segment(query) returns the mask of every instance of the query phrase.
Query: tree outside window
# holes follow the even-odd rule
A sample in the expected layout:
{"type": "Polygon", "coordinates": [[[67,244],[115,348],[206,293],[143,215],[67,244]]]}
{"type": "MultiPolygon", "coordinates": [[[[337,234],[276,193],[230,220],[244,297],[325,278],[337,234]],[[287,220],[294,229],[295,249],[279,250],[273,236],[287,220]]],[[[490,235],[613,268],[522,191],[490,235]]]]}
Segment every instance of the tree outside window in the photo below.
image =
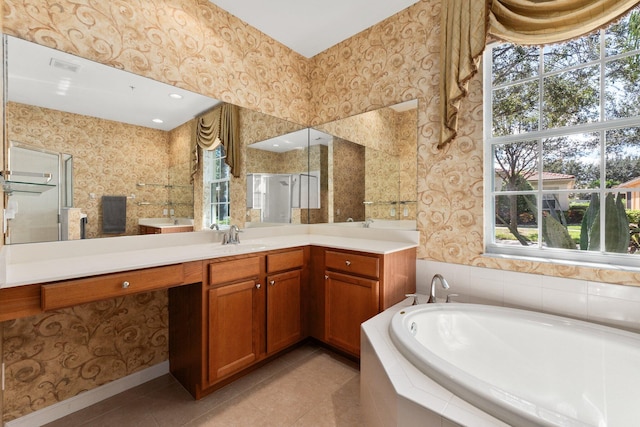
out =
{"type": "Polygon", "coordinates": [[[487,251],[492,252],[590,260],[602,260],[604,256],[622,257],[622,263],[633,263],[636,258],[627,255],[636,252],[639,212],[630,207],[640,206],[640,66],[640,12],[635,10],[624,19],[608,28],[572,41],[552,46],[532,47],[504,44],[490,46],[485,54],[485,132],[487,168],[487,218],[494,219],[487,226],[487,251]]]}

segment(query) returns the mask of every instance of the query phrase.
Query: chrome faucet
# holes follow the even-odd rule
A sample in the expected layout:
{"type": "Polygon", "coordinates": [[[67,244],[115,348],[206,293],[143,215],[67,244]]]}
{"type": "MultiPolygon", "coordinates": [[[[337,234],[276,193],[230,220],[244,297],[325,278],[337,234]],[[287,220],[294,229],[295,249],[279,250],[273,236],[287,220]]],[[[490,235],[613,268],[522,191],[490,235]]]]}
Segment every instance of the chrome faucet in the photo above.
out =
{"type": "Polygon", "coordinates": [[[439,280],[441,284],[444,289],[449,289],[449,286],[450,287],[448,283],[441,274],[435,274],[432,279],[431,281],[430,290],[430,295],[428,300],[427,303],[435,303],[436,301],[436,296],[435,289],[436,281],[439,280]]]}
{"type": "Polygon", "coordinates": [[[228,232],[224,234],[222,242],[223,245],[230,244],[238,244],[240,243],[239,236],[240,231],[237,225],[231,225],[229,228],[228,232]]]}
{"type": "Polygon", "coordinates": [[[213,223],[210,225],[210,229],[215,230],[219,230],[219,225],[217,223],[213,223]]]}
{"type": "Polygon", "coordinates": [[[366,219],[366,220],[363,225],[364,228],[369,228],[372,223],[373,223],[373,219],[370,218],[366,219]]]}

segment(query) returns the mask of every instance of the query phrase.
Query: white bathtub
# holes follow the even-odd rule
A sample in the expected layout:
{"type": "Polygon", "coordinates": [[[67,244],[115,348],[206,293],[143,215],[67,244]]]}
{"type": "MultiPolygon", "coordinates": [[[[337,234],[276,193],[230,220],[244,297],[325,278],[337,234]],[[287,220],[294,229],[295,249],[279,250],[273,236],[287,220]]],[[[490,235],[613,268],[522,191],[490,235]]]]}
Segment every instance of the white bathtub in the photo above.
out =
{"type": "Polygon", "coordinates": [[[637,426],[640,422],[640,335],[594,324],[545,314],[507,308],[469,304],[430,304],[404,308],[393,316],[389,328],[391,339],[406,358],[428,376],[466,401],[510,425],[525,426],[637,426]]]}

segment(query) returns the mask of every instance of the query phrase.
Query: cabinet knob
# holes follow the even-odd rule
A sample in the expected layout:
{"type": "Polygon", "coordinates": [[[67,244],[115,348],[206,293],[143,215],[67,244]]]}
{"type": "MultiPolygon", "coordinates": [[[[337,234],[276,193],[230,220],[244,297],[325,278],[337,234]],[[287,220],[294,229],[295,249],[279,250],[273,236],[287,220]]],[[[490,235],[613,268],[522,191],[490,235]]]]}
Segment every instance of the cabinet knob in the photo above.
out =
{"type": "Polygon", "coordinates": [[[122,288],[125,289],[129,288],[130,284],[128,281],[124,281],[122,284],[122,288]]]}
{"type": "Polygon", "coordinates": [[[270,283],[271,286],[274,286],[275,285],[275,281],[273,280],[271,280],[270,283]]]}
{"type": "Polygon", "coordinates": [[[262,288],[261,287],[261,284],[258,283],[254,286],[258,289],[262,288]]]}
{"type": "Polygon", "coordinates": [[[348,260],[344,263],[348,266],[352,265],[351,264],[351,261],[348,260]]]}
{"type": "Polygon", "coordinates": [[[326,281],[327,280],[329,279],[329,276],[327,275],[324,276],[326,281]]]}

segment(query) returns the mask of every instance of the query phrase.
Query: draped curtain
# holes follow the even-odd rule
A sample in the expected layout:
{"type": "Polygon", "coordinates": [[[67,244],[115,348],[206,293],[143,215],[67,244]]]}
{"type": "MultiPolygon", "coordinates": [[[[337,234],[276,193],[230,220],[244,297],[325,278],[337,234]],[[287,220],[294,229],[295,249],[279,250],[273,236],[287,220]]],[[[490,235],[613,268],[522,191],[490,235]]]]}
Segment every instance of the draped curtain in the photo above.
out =
{"type": "Polygon", "coordinates": [[[458,112],[461,99],[466,96],[468,81],[477,73],[481,56],[488,36],[507,42],[524,45],[542,45],[558,43],[579,37],[606,26],[623,15],[636,5],[640,4],[639,0],[442,0],[441,35],[442,56],[441,61],[441,133],[438,148],[441,148],[455,138],[457,130],[458,112]]]}
{"type": "Polygon", "coordinates": [[[203,114],[196,118],[193,130],[192,143],[192,180],[197,172],[200,164],[200,158],[199,154],[200,150],[215,150],[221,143],[225,149],[226,156],[225,163],[229,165],[231,174],[235,177],[239,177],[240,173],[239,159],[240,147],[239,134],[238,107],[230,104],[224,103],[203,114]]]}

